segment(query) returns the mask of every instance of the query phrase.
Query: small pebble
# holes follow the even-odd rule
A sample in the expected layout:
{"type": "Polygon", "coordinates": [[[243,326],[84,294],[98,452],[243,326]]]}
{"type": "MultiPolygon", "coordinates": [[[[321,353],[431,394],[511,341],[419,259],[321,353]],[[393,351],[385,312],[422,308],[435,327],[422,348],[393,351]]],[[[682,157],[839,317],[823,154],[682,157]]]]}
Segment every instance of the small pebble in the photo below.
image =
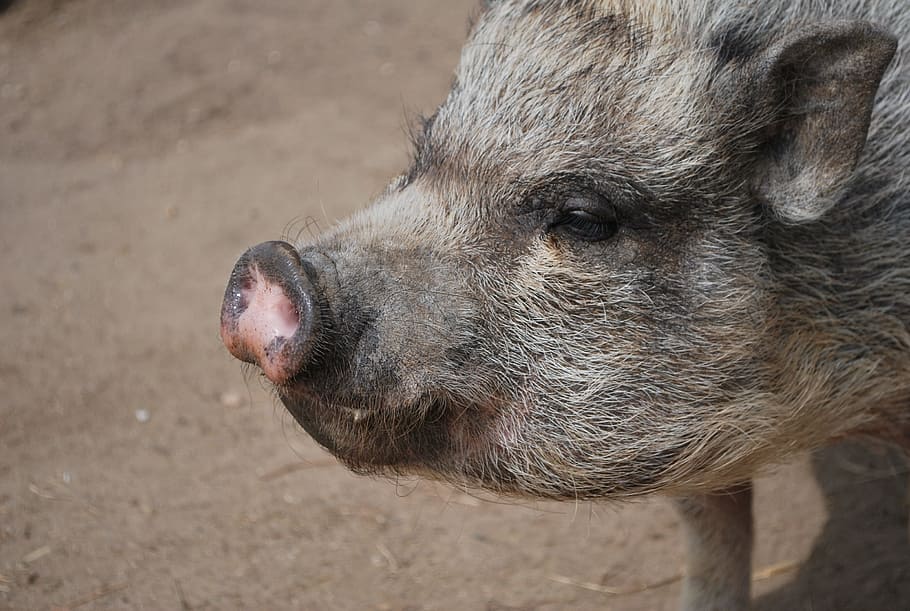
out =
{"type": "Polygon", "coordinates": [[[141,423],[145,423],[149,421],[150,417],[150,412],[145,409],[137,409],[135,412],[135,416],[137,420],[141,423]]]}
{"type": "Polygon", "coordinates": [[[233,391],[226,391],[220,395],[220,402],[223,406],[232,408],[241,405],[241,398],[239,394],[233,391]]]}

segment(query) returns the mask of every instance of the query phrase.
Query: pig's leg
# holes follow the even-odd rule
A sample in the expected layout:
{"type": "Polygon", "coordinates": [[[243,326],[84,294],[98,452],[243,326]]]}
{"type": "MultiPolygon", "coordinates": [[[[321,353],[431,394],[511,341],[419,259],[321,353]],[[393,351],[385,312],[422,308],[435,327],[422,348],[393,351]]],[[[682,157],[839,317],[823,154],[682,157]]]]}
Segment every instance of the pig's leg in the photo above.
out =
{"type": "Polygon", "coordinates": [[[688,557],[682,607],[683,611],[746,611],[750,605],[752,530],[752,485],[749,483],[729,490],[711,494],[681,498],[676,503],[682,516],[688,557]]]}

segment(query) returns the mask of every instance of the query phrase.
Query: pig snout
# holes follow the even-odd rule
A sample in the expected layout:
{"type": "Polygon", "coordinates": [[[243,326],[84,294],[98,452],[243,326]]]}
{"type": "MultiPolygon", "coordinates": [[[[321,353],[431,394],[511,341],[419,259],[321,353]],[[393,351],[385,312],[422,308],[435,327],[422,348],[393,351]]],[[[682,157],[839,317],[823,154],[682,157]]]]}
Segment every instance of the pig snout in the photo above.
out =
{"type": "Polygon", "coordinates": [[[321,328],[317,289],[311,273],[291,244],[279,241],[271,241],[254,246],[241,256],[234,268],[226,289],[221,314],[221,338],[231,354],[241,360],[259,366],[269,380],[276,384],[284,384],[308,367],[321,328]]]}

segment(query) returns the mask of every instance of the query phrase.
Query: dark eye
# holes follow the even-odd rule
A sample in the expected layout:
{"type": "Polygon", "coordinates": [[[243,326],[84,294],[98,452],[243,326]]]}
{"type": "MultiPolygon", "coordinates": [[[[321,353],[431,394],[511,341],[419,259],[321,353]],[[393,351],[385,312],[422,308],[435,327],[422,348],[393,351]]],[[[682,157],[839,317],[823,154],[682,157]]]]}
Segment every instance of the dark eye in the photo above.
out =
{"type": "Polygon", "coordinates": [[[575,238],[590,241],[600,241],[608,239],[617,233],[618,225],[615,210],[603,197],[597,195],[579,197],[575,196],[567,198],[564,204],[562,212],[550,226],[550,230],[563,232],[575,238]]]}

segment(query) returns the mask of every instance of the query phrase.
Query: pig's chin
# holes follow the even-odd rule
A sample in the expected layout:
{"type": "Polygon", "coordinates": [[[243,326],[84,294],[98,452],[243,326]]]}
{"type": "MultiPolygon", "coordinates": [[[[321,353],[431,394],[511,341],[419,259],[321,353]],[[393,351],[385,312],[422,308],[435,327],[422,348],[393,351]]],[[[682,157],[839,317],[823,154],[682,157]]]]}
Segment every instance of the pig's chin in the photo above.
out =
{"type": "Polygon", "coordinates": [[[472,460],[468,454],[485,453],[484,435],[475,436],[470,448],[458,440],[464,437],[462,418],[454,416],[460,411],[453,409],[442,401],[427,398],[410,405],[385,405],[378,401],[369,402],[322,397],[279,390],[279,395],[286,408],[309,435],[353,470],[360,473],[379,474],[405,474],[450,471],[455,464],[472,460]]]}

